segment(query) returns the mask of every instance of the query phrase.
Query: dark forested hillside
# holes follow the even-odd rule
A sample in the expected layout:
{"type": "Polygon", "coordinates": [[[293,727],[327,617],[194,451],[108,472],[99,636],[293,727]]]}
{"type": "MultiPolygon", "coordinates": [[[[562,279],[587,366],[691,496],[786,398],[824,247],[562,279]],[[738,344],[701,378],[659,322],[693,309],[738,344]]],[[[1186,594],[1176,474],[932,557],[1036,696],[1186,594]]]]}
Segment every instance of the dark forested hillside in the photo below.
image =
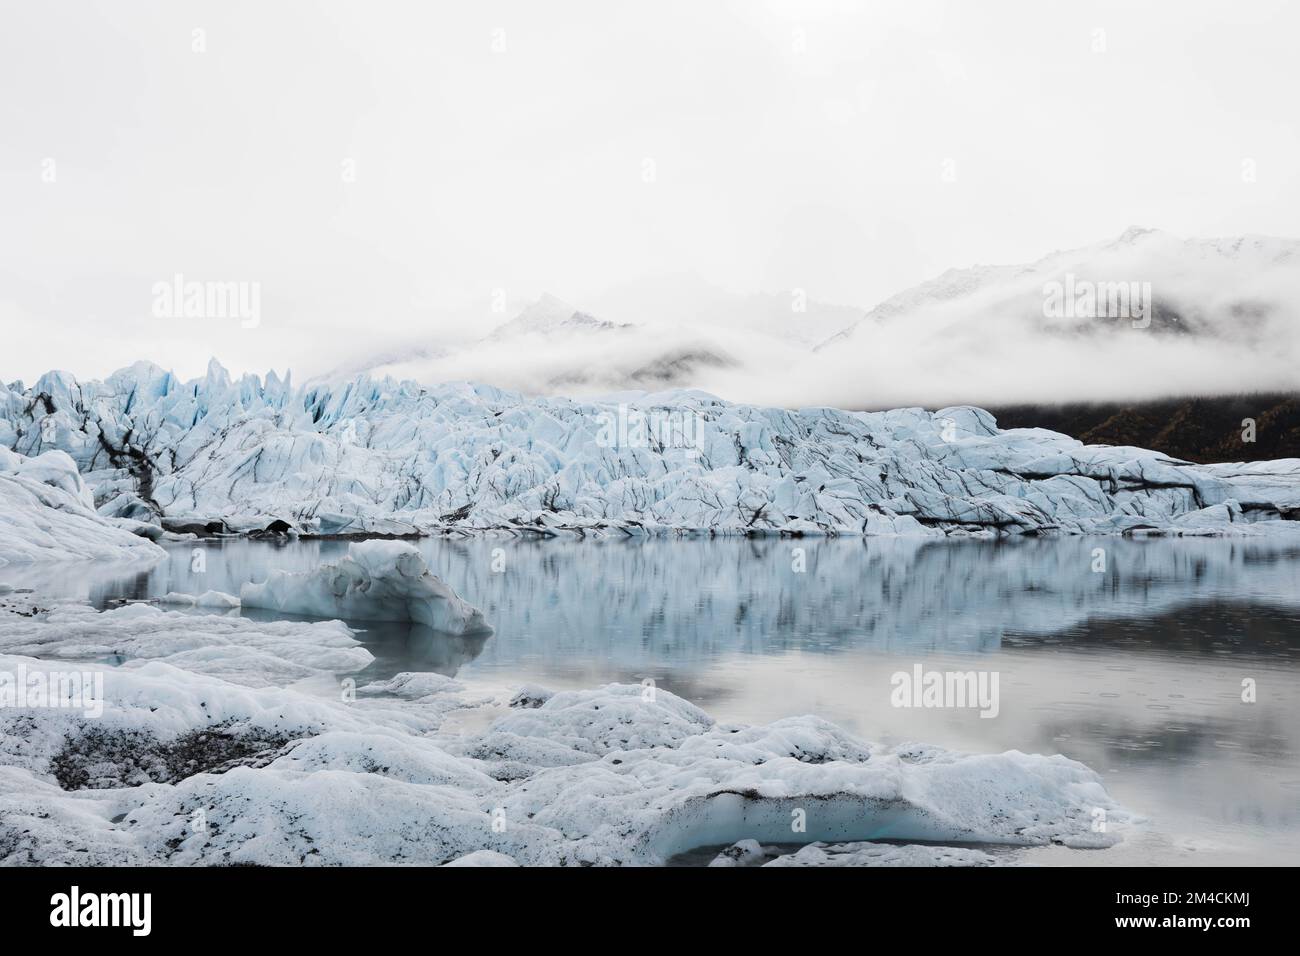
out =
{"type": "Polygon", "coordinates": [[[1080,403],[1057,405],[1021,405],[989,408],[1003,428],[1042,427],[1058,431],[1092,444],[1132,445],[1161,451],[1178,458],[1203,463],[1300,457],[1300,392],[1193,398],[1175,398],[1142,402],[1080,403]],[[1245,419],[1255,420],[1255,442],[1244,441],[1245,419]]]}

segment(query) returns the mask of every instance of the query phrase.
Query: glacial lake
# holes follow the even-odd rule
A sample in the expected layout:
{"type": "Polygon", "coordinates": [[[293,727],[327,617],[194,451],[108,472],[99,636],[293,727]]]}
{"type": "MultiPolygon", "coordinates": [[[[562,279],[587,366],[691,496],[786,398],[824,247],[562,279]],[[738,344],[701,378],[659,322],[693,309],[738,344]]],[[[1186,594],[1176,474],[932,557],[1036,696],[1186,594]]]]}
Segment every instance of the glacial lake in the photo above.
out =
{"type": "MultiPolygon", "coordinates": [[[[437,670],[473,686],[534,683],[558,690],[649,679],[725,721],[761,722],[812,712],[874,742],[928,742],[959,751],[1064,754],[1097,770],[1113,797],[1148,821],[1107,851],[1032,848],[1018,858],[1043,865],[1300,863],[1300,540],[1299,536],[1268,539],[1034,539],[1000,542],[869,539],[606,539],[434,538],[418,542],[432,569],[487,617],[495,632],[487,638],[449,638],[399,625],[351,622],[377,659],[357,679],[380,679],[403,670],[437,670]],[[998,715],[981,718],[979,708],[894,707],[894,674],[923,670],[997,673],[998,715]],[[1243,682],[1253,682],[1255,702],[1243,702],[1243,682]]],[[[347,542],[216,540],[171,546],[167,559],[147,569],[102,564],[0,568],[0,582],[106,606],[117,602],[213,589],[238,594],[242,582],[263,580],[271,569],[304,570],[345,553],[347,542]]]]}

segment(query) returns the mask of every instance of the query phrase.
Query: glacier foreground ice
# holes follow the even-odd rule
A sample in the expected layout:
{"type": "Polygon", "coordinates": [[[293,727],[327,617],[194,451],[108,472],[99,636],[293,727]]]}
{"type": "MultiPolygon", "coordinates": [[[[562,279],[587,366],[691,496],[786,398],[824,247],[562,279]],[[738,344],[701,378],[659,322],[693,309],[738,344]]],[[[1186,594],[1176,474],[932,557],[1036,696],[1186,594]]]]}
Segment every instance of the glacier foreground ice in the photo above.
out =
{"type": "Polygon", "coordinates": [[[165,552],[143,534],[157,532],[135,522],[105,518],[95,511],[91,494],[71,457],[60,451],[48,451],[33,458],[0,447],[0,565],[93,559],[158,560],[165,552]]]}
{"type": "Polygon", "coordinates": [[[998,859],[990,854],[971,848],[921,845],[902,845],[860,842],[843,844],[812,843],[792,854],[780,856],[761,865],[773,867],[918,867],[978,867],[998,865],[998,859]]]}
{"type": "Polygon", "coordinates": [[[708,866],[722,868],[762,866],[777,867],[982,867],[999,865],[1002,861],[988,853],[971,848],[939,845],[862,842],[831,844],[820,842],[809,843],[792,852],[779,845],[764,847],[755,840],[741,840],[719,852],[708,866]]]}
{"type": "Polygon", "coordinates": [[[617,684],[586,691],[496,693],[421,674],[340,692],[365,659],[338,622],[261,624],[218,615],[182,614],[139,605],[112,611],[11,606],[13,598],[0,598],[0,675],[22,673],[50,685],[73,665],[101,681],[102,712],[93,719],[54,695],[39,702],[11,699],[0,710],[0,863],[337,865],[344,864],[660,865],[679,852],[747,840],[778,843],[890,840],[1102,847],[1117,843],[1128,819],[1089,768],[1060,756],[958,754],[924,746],[886,747],[867,743],[816,717],[795,717],[760,726],[722,724],[670,692],[617,684]],[[117,668],[94,662],[110,643],[129,659],[117,668]],[[1114,825],[1097,834],[1091,825],[1100,808],[1114,825]]]}
{"type": "Polygon", "coordinates": [[[22,595],[0,596],[0,652],[38,657],[47,662],[112,659],[132,668],[146,661],[160,661],[193,673],[217,676],[230,683],[252,686],[271,686],[327,675],[358,672],[374,659],[342,622],[265,622],[224,615],[192,615],[136,603],[98,613],[86,605],[63,601],[47,608],[22,595]]]}
{"type": "Polygon", "coordinates": [[[346,558],[300,573],[273,571],[266,582],[243,584],[239,599],[243,606],[322,618],[410,622],[449,634],[475,634],[489,630],[481,612],[463,601],[452,589],[429,571],[419,550],[408,542],[378,540],[351,543],[346,558]]]}
{"type": "Polygon", "coordinates": [[[0,442],[28,455],[51,448],[68,452],[93,488],[101,515],[161,522],[164,527],[240,532],[269,530],[319,534],[408,534],[497,529],[521,533],[644,534],[666,532],[905,535],[911,536],[1112,533],[1252,533],[1300,527],[1289,519],[1300,515],[1300,458],[1243,465],[1195,465],[1139,448],[1088,445],[1046,429],[1000,429],[989,412],[964,406],[929,412],[916,408],[870,413],[823,408],[783,409],[731,404],[700,392],[628,393],[600,401],[535,398],[462,382],[432,386],[363,377],[344,384],[296,388],[274,374],[235,381],[214,361],[204,378],[185,383],[143,362],[99,382],[80,382],[65,373],[48,373],[29,389],[19,384],[0,390],[0,442]]]}

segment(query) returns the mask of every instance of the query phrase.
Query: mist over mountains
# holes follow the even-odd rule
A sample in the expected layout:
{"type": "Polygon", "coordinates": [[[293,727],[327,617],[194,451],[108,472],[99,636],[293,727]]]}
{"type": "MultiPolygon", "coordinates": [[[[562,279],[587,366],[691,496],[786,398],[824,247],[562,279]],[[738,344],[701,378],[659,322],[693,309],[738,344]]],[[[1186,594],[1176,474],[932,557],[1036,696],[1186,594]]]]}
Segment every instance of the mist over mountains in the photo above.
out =
{"type": "Polygon", "coordinates": [[[1286,392],[1299,386],[1300,241],[1257,236],[1185,240],[1159,230],[1132,227],[1115,239],[1047,255],[1033,263],[955,268],[863,310],[811,300],[803,290],[761,295],[733,295],[688,275],[621,285],[582,308],[547,294],[472,343],[445,347],[419,342],[356,361],[333,376],[363,372],[426,381],[473,380],[534,394],[589,396],[630,389],[697,388],[731,400],[795,407],[817,405],[868,409],[961,402],[990,405],[1147,400],[1176,395],[1226,395],[1262,390],[1286,392]]]}

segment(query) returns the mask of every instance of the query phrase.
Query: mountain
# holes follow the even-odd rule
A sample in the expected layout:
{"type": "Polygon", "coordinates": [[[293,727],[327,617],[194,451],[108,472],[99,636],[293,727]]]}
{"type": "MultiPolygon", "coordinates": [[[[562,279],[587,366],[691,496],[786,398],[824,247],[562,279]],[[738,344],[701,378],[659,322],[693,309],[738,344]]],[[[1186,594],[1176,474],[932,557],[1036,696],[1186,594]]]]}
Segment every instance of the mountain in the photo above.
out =
{"type": "Polygon", "coordinates": [[[691,386],[719,371],[743,365],[726,342],[727,335],[666,320],[653,326],[610,321],[582,311],[551,294],[545,294],[476,342],[428,353],[415,344],[402,355],[371,362],[352,372],[429,381],[487,381],[529,394],[593,395],[626,390],[654,390],[691,386]]]}
{"type": "Polygon", "coordinates": [[[1300,380],[1300,240],[1255,236],[1212,239],[1183,239],[1163,231],[1132,227],[1114,239],[1051,254],[1024,265],[978,265],[949,271],[880,302],[858,321],[819,344],[812,359],[790,364],[766,392],[746,399],[790,403],[821,401],[843,407],[879,408],[910,404],[1046,405],[1070,402],[1141,402],[1166,398],[1295,391],[1300,380]]]}
{"type": "Polygon", "coordinates": [[[623,324],[605,321],[577,310],[553,295],[546,293],[519,313],[515,318],[502,324],[486,337],[485,341],[503,341],[528,335],[550,336],[610,331],[622,328],[630,328],[631,324],[623,324]]]}
{"type": "Polygon", "coordinates": [[[1161,230],[1132,226],[1115,239],[1075,249],[1054,252],[1034,262],[1020,265],[980,265],[948,270],[933,279],[897,293],[874,307],[861,319],[819,344],[819,349],[846,342],[861,333],[899,323],[945,326],[986,322],[996,318],[999,326],[1016,321],[1038,330],[1093,334],[1132,324],[1133,315],[1117,315],[1105,293],[1118,284],[1150,289],[1152,331],[1217,337],[1262,337],[1280,323],[1293,327],[1300,296],[1300,240],[1255,236],[1184,240],[1161,230]],[[1099,290],[1090,308],[1076,297],[1074,310],[1068,301],[1052,302],[1050,288],[1083,290],[1087,285],[1099,290]]]}
{"type": "Polygon", "coordinates": [[[732,295],[690,274],[623,283],[576,306],[547,293],[495,328],[468,313],[456,330],[460,342],[432,335],[375,351],[314,382],[341,382],[362,374],[428,382],[478,381],[534,395],[589,397],[627,390],[692,388],[738,401],[792,407],[816,405],[863,409],[974,403],[982,406],[1045,405],[1063,402],[1144,402],[1175,396],[1209,397],[1261,391],[1292,392],[1300,383],[1300,241],[1253,236],[1220,239],[1181,239],[1165,231],[1133,227],[1118,237],[1020,265],[979,265],[951,270],[885,300],[867,312],[808,299],[802,292],[732,295]]]}
{"type": "Polygon", "coordinates": [[[769,376],[862,313],[859,308],[828,305],[809,299],[798,289],[786,293],[735,295],[690,274],[657,277],[619,284],[594,298],[583,310],[548,292],[482,337],[457,345],[432,346],[420,339],[343,365],[313,382],[341,381],[362,373],[428,381],[451,380],[487,381],[531,394],[593,395],[627,390],[699,387],[704,390],[743,391],[746,381],[769,376]]]}

